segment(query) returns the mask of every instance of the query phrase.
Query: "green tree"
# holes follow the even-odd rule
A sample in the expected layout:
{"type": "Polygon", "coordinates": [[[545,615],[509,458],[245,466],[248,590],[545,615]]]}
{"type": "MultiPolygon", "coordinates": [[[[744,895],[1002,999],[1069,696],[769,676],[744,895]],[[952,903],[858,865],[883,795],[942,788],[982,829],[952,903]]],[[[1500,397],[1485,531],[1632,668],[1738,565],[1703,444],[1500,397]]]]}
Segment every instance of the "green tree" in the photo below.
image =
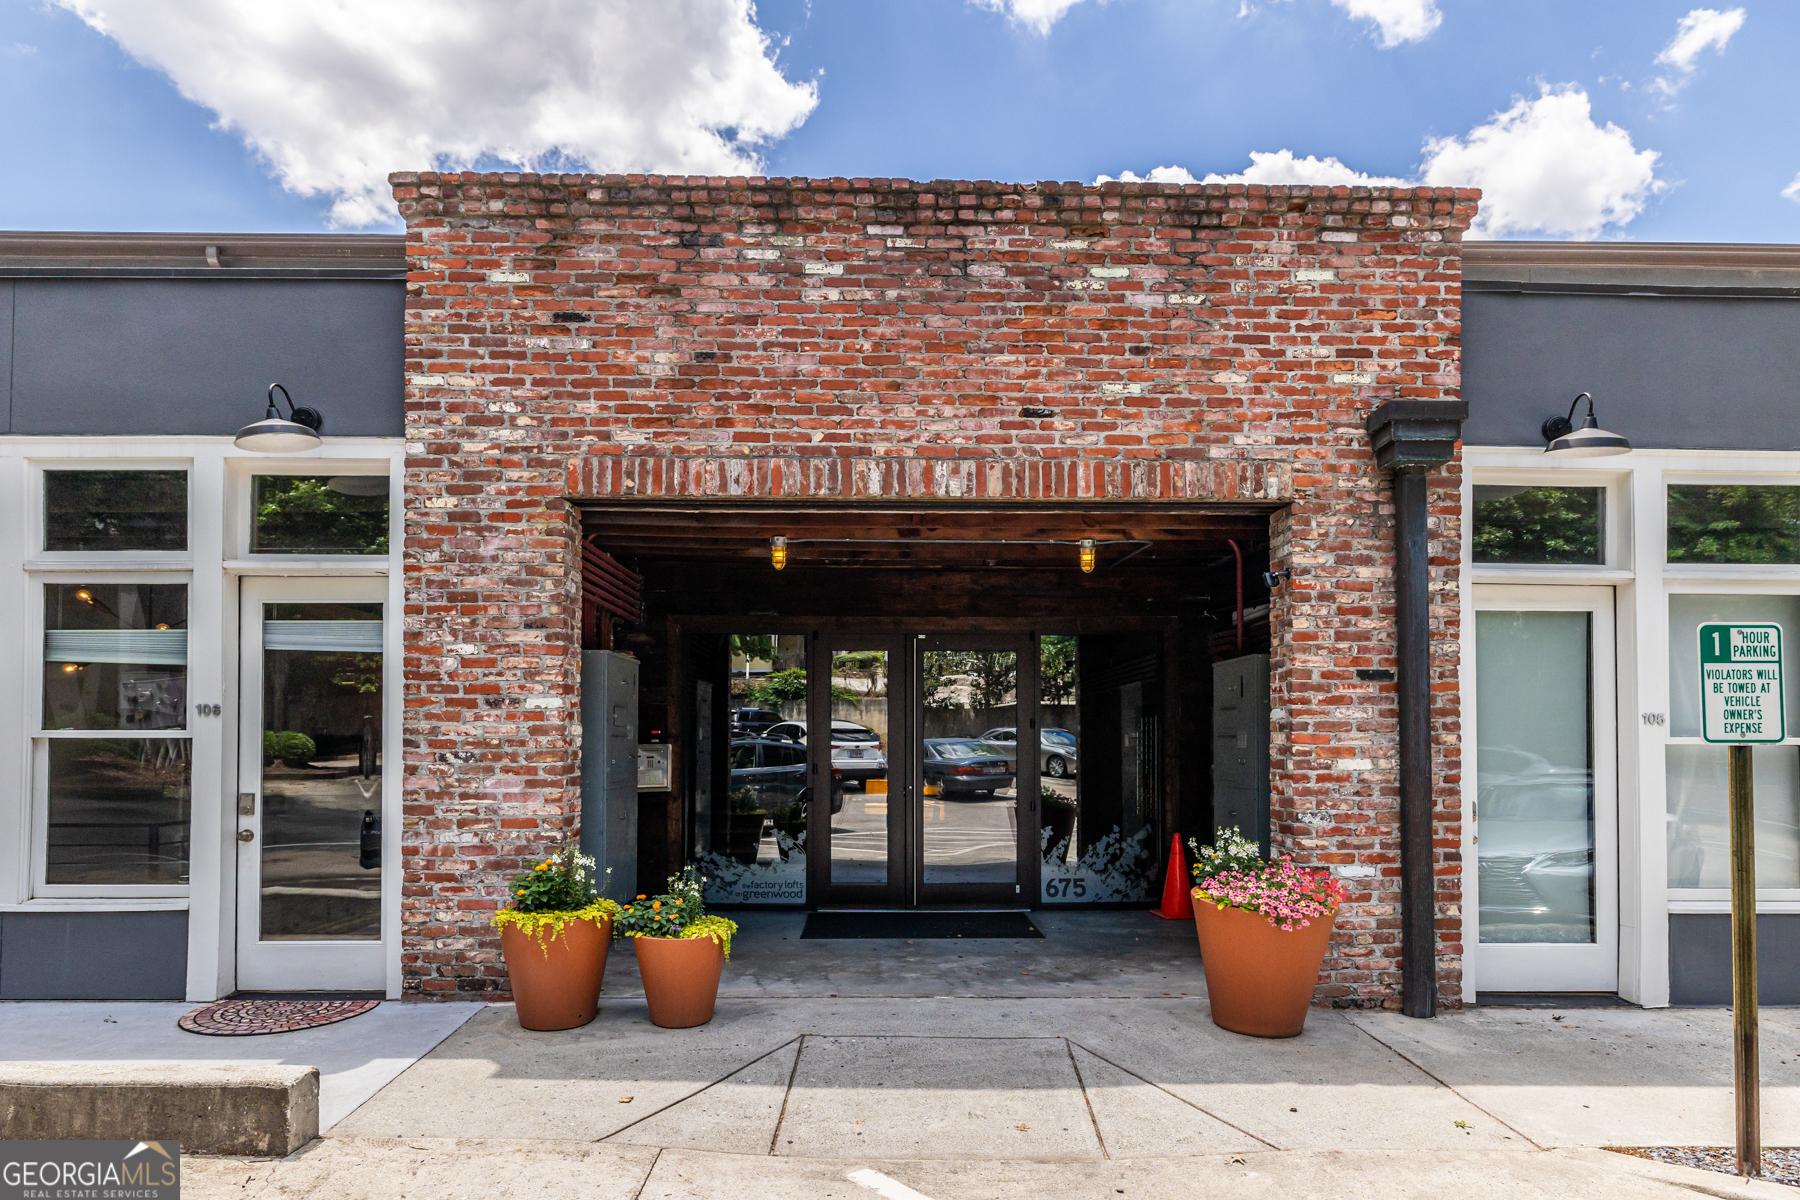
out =
{"type": "Polygon", "coordinates": [[[1077,681],[1077,638],[1072,635],[1045,635],[1040,640],[1040,690],[1042,702],[1050,704],[1067,703],[1073,699],[1077,681]]]}
{"type": "Polygon", "coordinates": [[[1800,487],[1741,485],[1730,486],[1670,485],[1667,490],[1668,512],[1668,562],[1789,564],[1800,562],[1800,487]]]}
{"type": "Polygon", "coordinates": [[[1601,561],[1601,488],[1539,486],[1520,488],[1478,485],[1475,489],[1473,547],[1473,561],[1487,563],[1528,563],[1596,564],[1601,561]]]}

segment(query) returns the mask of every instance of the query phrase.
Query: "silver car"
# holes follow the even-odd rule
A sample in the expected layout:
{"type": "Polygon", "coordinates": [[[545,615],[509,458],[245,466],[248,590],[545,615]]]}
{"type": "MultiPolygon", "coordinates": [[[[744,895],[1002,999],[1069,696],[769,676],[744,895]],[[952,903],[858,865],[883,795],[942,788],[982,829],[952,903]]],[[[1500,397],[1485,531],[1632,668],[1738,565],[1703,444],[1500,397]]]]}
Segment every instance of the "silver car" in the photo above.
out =
{"type": "MultiPolygon", "coordinates": [[[[879,735],[871,729],[851,722],[833,719],[832,723],[831,760],[834,778],[847,783],[865,784],[869,779],[886,778],[888,766],[879,735]]],[[[770,727],[764,736],[805,745],[808,736],[807,723],[799,721],[786,721],[770,727]]]]}
{"type": "MultiPolygon", "coordinates": [[[[1045,729],[1040,732],[1040,770],[1043,776],[1054,778],[1068,778],[1076,775],[1077,757],[1074,735],[1065,730],[1045,729]]],[[[1016,764],[1016,756],[1018,735],[1016,727],[999,727],[980,734],[978,740],[1004,748],[1016,764]]]]}

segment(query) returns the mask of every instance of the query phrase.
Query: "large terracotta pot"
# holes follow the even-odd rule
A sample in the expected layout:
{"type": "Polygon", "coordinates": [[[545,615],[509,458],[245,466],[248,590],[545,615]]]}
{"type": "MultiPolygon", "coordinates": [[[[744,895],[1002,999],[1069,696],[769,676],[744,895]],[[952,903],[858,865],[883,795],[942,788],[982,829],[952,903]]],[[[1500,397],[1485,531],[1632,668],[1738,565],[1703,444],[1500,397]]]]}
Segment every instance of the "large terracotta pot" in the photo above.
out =
{"type": "Polygon", "coordinates": [[[1303,928],[1285,932],[1259,914],[1230,907],[1222,909],[1194,888],[1193,904],[1213,1022],[1223,1028],[1246,1035],[1274,1038],[1292,1037],[1301,1033],[1328,946],[1335,916],[1313,920],[1303,928]]]}
{"type": "Polygon", "coordinates": [[[568,921],[559,934],[551,930],[536,938],[509,923],[501,927],[502,954],[509,974],[519,1024],[524,1028],[543,1032],[581,1027],[595,1019],[612,932],[611,917],[568,921]]]}
{"type": "Polygon", "coordinates": [[[632,938],[652,1023],[664,1028],[686,1028],[705,1024],[712,1019],[724,961],[723,947],[710,937],[666,938],[640,936],[632,938]]]}

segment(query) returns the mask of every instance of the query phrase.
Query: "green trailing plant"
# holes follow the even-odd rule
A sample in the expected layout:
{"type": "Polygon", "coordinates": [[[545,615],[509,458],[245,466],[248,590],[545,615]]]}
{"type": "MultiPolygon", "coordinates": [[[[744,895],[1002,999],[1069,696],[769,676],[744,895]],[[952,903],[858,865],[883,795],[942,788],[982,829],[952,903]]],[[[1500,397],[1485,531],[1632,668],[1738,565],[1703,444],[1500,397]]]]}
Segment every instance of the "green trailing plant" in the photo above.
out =
{"type": "Polygon", "coordinates": [[[1076,799],[1054,790],[1047,785],[1041,785],[1040,797],[1041,803],[1046,807],[1052,807],[1073,810],[1079,808],[1076,799]]]}
{"type": "Polygon", "coordinates": [[[691,865],[667,880],[668,892],[654,896],[639,895],[633,902],[620,908],[614,924],[615,932],[623,937],[710,938],[721,945],[726,959],[730,957],[731,940],[738,926],[727,918],[705,913],[702,895],[705,881],[691,865]]]}
{"type": "Polygon", "coordinates": [[[1196,886],[1202,885],[1213,876],[1221,873],[1259,870],[1265,865],[1258,842],[1245,838],[1237,826],[1230,826],[1220,832],[1214,844],[1203,846],[1193,837],[1188,840],[1190,859],[1190,873],[1196,886]]]}
{"type": "Polygon", "coordinates": [[[317,755],[316,743],[306,734],[295,731],[264,731],[264,757],[285,760],[306,761],[317,755]]]}
{"type": "Polygon", "coordinates": [[[562,849],[514,878],[511,905],[495,912],[493,922],[497,928],[510,924],[541,944],[547,954],[549,940],[561,935],[570,922],[591,919],[597,921],[618,913],[620,905],[597,894],[593,875],[594,859],[579,853],[575,845],[566,843],[562,849]]]}

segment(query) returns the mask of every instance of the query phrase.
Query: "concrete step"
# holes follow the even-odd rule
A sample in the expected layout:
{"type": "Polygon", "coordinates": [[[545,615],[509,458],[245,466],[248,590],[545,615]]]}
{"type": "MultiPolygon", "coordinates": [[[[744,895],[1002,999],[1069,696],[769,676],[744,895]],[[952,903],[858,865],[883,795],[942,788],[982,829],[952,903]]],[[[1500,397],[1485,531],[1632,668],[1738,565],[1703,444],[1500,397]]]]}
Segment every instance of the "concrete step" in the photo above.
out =
{"type": "Polygon", "coordinates": [[[255,1157],[287,1155],[319,1136],[319,1073],[317,1067],[259,1063],[87,1062],[0,1062],[0,1140],[119,1139],[177,1141],[185,1153],[255,1157]]]}

